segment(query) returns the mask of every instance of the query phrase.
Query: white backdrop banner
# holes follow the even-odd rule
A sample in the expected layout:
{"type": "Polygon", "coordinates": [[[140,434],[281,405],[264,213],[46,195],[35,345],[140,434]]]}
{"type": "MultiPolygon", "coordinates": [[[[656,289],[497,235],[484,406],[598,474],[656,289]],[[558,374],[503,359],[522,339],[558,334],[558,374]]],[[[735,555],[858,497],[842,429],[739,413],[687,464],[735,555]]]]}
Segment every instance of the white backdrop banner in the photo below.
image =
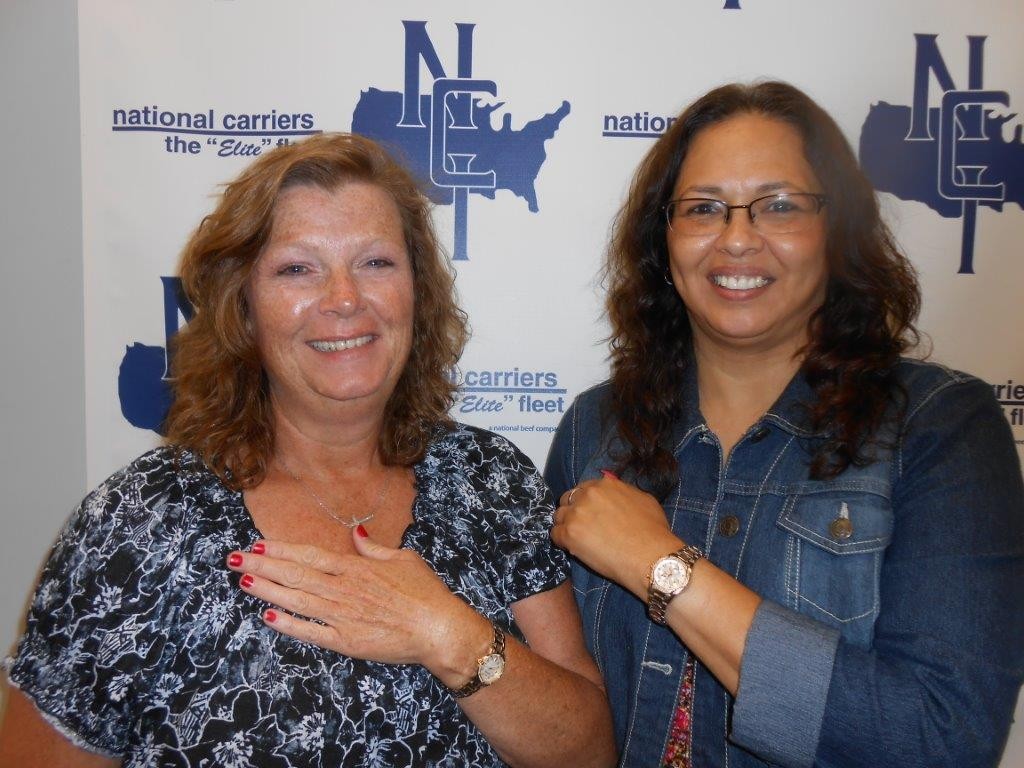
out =
{"type": "Polygon", "coordinates": [[[321,131],[352,130],[386,141],[426,181],[443,241],[457,265],[459,291],[475,332],[461,364],[462,387],[455,417],[504,434],[542,465],[552,432],[571,398],[606,375],[601,287],[595,278],[611,221],[637,162],[685,104],[711,87],[728,81],[778,77],[805,89],[837,118],[880,192],[892,228],[920,272],[925,298],[922,326],[932,339],[933,358],[991,382],[1020,445],[1024,442],[1024,360],[1017,286],[1024,285],[1024,150],[1018,111],[1024,103],[1024,21],[1018,0],[942,4],[929,0],[826,2],[819,0],[652,0],[642,3],[519,0],[516,4],[390,2],[357,5],[326,0],[153,0],[89,0],[79,4],[83,162],[88,484],[92,485],[155,443],[167,402],[167,341],[189,317],[173,276],[181,247],[223,183],[268,149],[321,131]]]}
{"type": "Polygon", "coordinates": [[[220,185],[269,148],[321,131],[353,130],[388,142],[425,181],[475,334],[463,359],[457,418],[506,434],[542,464],[552,430],[574,394],[605,376],[601,290],[594,280],[610,223],[636,162],[684,105],[716,83],[766,77],[785,79],[805,89],[836,116],[878,188],[895,231],[920,271],[926,298],[922,324],[934,342],[934,358],[990,380],[1018,437],[1024,440],[1024,350],[1012,330],[1020,324],[1016,288],[1024,279],[1019,243],[1024,226],[1024,151],[1016,106],[1024,101],[1023,20],[1016,1],[937,5],[932,1],[825,3],[815,0],[667,0],[639,4],[521,1],[514,11],[469,1],[434,4],[399,2],[353,6],[332,1],[192,0],[140,3],[123,0],[92,0],[80,4],[86,317],[88,475],[92,484],[155,443],[166,404],[167,340],[189,316],[172,277],[180,249],[220,185]]]}
{"type": "Polygon", "coordinates": [[[1024,231],[1024,151],[1014,105],[1024,97],[1020,40],[1024,24],[1014,1],[937,9],[932,1],[823,3],[812,0],[693,0],[625,5],[518,3],[515,12],[453,1],[427,15],[421,3],[387,3],[359,10],[343,3],[195,0],[144,4],[94,0],[80,4],[89,480],[95,482],[154,443],[167,402],[167,340],[189,316],[172,277],[179,251],[192,227],[211,206],[215,188],[271,147],[321,131],[351,130],[386,141],[426,181],[441,232],[458,269],[460,294],[473,323],[474,338],[462,362],[462,389],[456,417],[507,435],[541,463],[553,428],[573,395],[605,375],[600,289],[594,279],[611,217],[639,158],[685,104],[711,86],[734,79],[783,78],[807,90],[837,117],[883,196],[893,226],[920,271],[926,295],[923,325],[934,341],[934,357],[992,381],[1020,440],[1024,435],[1024,352],[1012,333],[1019,316],[1015,289],[1024,276],[1015,236],[1024,231]]]}

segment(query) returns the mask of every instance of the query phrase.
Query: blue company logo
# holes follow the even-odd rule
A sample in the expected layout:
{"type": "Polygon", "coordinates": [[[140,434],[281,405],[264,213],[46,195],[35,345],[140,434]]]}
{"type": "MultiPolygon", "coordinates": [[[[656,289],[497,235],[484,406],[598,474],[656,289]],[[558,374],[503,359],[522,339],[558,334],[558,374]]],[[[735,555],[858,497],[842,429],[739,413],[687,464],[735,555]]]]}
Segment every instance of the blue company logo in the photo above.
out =
{"type": "Polygon", "coordinates": [[[978,206],[984,206],[1001,212],[1004,204],[1011,201],[1024,208],[1024,151],[1021,144],[1021,125],[1016,127],[1012,140],[1003,140],[1002,129],[1015,115],[995,116],[989,106],[1010,107],[1008,92],[983,88],[983,55],[986,36],[968,36],[968,64],[967,89],[957,88],[939,48],[936,35],[917,33],[912,105],[872,104],[860,135],[860,161],[876,188],[903,199],[922,202],[945,218],[962,218],[963,224],[959,274],[974,274],[974,246],[978,206]],[[939,107],[928,107],[931,75],[943,91],[939,107]]]}
{"type": "Polygon", "coordinates": [[[449,77],[426,29],[426,21],[405,21],[404,86],[402,91],[386,91],[371,87],[361,93],[352,118],[352,131],[374,139],[388,146],[420,179],[429,198],[439,205],[454,205],[454,260],[468,260],[468,209],[470,192],[494,199],[496,191],[503,188],[526,200],[530,212],[539,212],[535,181],[546,158],[545,142],[553,137],[571,107],[566,100],[554,111],[513,131],[509,113],[504,115],[500,129],[491,127],[490,116],[505,103],[483,104],[481,96],[497,97],[498,90],[495,81],[473,77],[472,68],[474,24],[457,23],[456,77],[449,77]],[[421,92],[420,71],[421,61],[434,79],[426,95],[421,92]]]}
{"type": "Polygon", "coordinates": [[[189,321],[194,313],[191,305],[185,297],[179,277],[161,277],[163,292],[165,346],[150,346],[136,342],[126,348],[118,373],[118,392],[122,414],[129,423],[138,428],[151,430],[163,434],[162,426],[171,402],[171,392],[168,382],[170,363],[169,347],[171,339],[178,330],[181,320],[189,321]]]}

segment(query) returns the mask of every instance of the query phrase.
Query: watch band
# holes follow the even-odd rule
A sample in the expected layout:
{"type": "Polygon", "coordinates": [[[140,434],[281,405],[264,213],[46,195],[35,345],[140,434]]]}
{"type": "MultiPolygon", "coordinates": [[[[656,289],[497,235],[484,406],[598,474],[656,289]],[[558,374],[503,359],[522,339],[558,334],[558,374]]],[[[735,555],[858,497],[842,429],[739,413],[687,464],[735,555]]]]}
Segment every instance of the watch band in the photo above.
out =
{"type": "MultiPolygon", "coordinates": [[[[678,590],[671,592],[665,592],[655,587],[653,577],[655,566],[666,558],[660,558],[652,564],[648,582],[648,601],[647,608],[650,619],[655,622],[662,625],[666,624],[666,613],[669,602],[687,588],[689,582],[678,590]]],[[[695,563],[704,556],[700,549],[690,545],[685,545],[680,549],[666,556],[680,560],[691,572],[695,563]]]]}
{"type": "MultiPolygon", "coordinates": [[[[464,685],[456,689],[449,688],[451,695],[456,698],[464,698],[478,691],[483,687],[497,681],[497,676],[485,682],[481,677],[481,671],[486,663],[494,657],[498,657],[503,668],[504,663],[505,639],[504,631],[496,624],[492,622],[494,637],[488,652],[477,660],[477,670],[473,677],[464,685]]],[[[501,673],[499,670],[498,678],[501,673]]]]}

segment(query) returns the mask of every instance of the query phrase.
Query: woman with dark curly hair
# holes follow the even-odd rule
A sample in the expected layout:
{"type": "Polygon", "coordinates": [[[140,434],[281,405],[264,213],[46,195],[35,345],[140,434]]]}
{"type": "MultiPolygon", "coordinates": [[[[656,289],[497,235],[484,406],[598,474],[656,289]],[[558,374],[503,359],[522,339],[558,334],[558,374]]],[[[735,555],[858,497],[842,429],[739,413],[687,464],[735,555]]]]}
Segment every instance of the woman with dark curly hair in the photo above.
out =
{"type": "Polygon", "coordinates": [[[999,760],[1024,672],[1024,506],[1020,466],[1006,420],[988,385],[968,375],[901,356],[918,342],[914,324],[921,300],[915,274],[881,220],[875,195],[836,123],[804,93],[781,82],[715,88],[686,109],[643,160],[616,223],[605,270],[611,326],[611,380],[581,395],[561,422],[545,477],[560,500],[551,537],[575,557],[574,580],[588,642],[608,686],[623,766],[929,766],[992,766],[999,760]]]}
{"type": "Polygon", "coordinates": [[[611,721],[599,674],[585,647],[569,583],[567,558],[548,539],[554,506],[543,480],[525,457],[499,436],[452,422],[447,415],[455,391],[450,375],[466,339],[465,317],[454,301],[453,278],[431,228],[428,205],[407,173],[373,142],[337,133],[273,150],[228,185],[215,211],[204,219],[185,249],[180,276],[196,314],[174,346],[174,402],[167,421],[168,445],[145,454],[90,493],[64,529],[41,578],[16,657],[7,661],[12,690],[0,741],[0,764],[24,766],[395,766],[606,765],[614,761],[611,721]]]}

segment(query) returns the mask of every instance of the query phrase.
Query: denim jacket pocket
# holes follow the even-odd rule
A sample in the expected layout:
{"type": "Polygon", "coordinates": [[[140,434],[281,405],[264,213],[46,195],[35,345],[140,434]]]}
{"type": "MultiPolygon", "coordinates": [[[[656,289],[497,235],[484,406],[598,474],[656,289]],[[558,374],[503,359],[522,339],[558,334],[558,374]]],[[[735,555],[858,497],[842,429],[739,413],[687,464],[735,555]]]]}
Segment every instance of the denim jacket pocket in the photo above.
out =
{"type": "Polygon", "coordinates": [[[874,621],[879,609],[879,579],[882,558],[892,536],[893,520],[890,502],[884,497],[868,493],[832,491],[824,494],[796,495],[787,498],[777,524],[789,533],[786,545],[785,584],[787,604],[793,609],[839,629],[846,640],[866,646],[870,644],[874,621]]]}

